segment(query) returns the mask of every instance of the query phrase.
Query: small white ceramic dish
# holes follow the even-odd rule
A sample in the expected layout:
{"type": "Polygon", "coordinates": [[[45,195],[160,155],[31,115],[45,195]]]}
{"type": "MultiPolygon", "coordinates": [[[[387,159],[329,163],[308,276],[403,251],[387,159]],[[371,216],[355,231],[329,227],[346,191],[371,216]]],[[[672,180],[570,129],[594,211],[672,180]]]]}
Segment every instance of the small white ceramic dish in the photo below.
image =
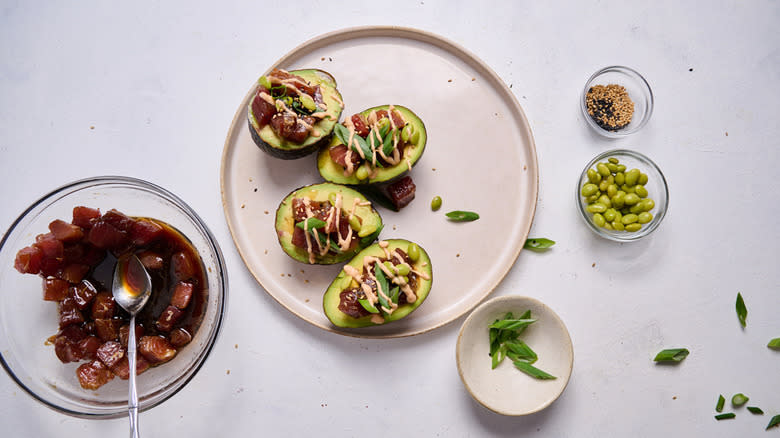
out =
{"type": "Polygon", "coordinates": [[[573,369],[573,347],[568,330],[556,313],[543,303],[533,298],[515,295],[498,297],[488,300],[475,309],[463,323],[457,340],[456,357],[459,374],[467,390],[474,399],[490,410],[503,415],[520,416],[538,412],[553,403],[562,393],[566,387],[573,369]],[[514,367],[511,360],[506,359],[495,369],[491,368],[489,333],[488,326],[510,311],[517,317],[530,308],[532,318],[538,319],[522,333],[520,339],[526,342],[538,355],[538,360],[532,365],[558,378],[554,380],[538,380],[527,375],[514,367]]]}

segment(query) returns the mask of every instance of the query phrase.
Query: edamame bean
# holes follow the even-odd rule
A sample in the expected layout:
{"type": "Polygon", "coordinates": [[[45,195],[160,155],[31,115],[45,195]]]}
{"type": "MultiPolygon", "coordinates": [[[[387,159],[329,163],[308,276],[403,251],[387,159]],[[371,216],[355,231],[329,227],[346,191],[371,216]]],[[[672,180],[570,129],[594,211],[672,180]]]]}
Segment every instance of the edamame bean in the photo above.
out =
{"type": "Polygon", "coordinates": [[[441,208],[442,204],[442,199],[440,196],[436,196],[432,199],[431,204],[431,208],[433,211],[437,211],[441,208]]]}
{"type": "Polygon", "coordinates": [[[621,220],[621,221],[624,225],[628,225],[634,223],[638,221],[638,216],[635,214],[631,213],[631,214],[624,215],[621,220]]]}
{"type": "Polygon", "coordinates": [[[360,232],[358,231],[360,231],[362,227],[362,223],[360,222],[360,218],[354,215],[349,218],[349,223],[353,230],[360,232]]]}
{"type": "Polygon", "coordinates": [[[609,229],[607,230],[612,230],[614,229],[611,224],[610,222],[606,222],[604,226],[604,228],[609,229]]]}
{"type": "Polygon", "coordinates": [[[615,183],[619,186],[623,186],[621,185],[625,184],[625,174],[622,172],[618,172],[615,176],[615,183]]]}
{"type": "Polygon", "coordinates": [[[642,173],[641,172],[638,178],[638,184],[644,185],[647,184],[648,180],[648,176],[646,174],[642,173]]]}
{"type": "Polygon", "coordinates": [[[617,167],[617,172],[622,172],[623,174],[626,170],[626,166],[622,164],[618,164],[617,167]]]}
{"type": "Polygon", "coordinates": [[[301,94],[299,97],[301,103],[304,107],[310,111],[316,111],[317,107],[316,103],[312,97],[306,94],[301,94]]]}
{"type": "Polygon", "coordinates": [[[623,231],[625,226],[624,225],[621,221],[617,220],[616,220],[611,223],[614,230],[619,231],[623,231]]]}
{"type": "Polygon", "coordinates": [[[412,262],[415,262],[419,260],[421,253],[420,254],[420,249],[418,245],[414,243],[410,243],[407,248],[407,254],[409,258],[412,262]]]}
{"type": "Polygon", "coordinates": [[[611,175],[607,177],[608,184],[613,184],[614,182],[614,177],[615,176],[611,175]]]}
{"type": "Polygon", "coordinates": [[[642,227],[642,225],[638,223],[633,223],[631,224],[625,225],[625,231],[631,232],[635,232],[640,230],[642,227]]]}
{"type": "Polygon", "coordinates": [[[623,184],[621,187],[621,189],[627,193],[635,193],[635,186],[630,186],[627,184],[623,184]]]}
{"type": "Polygon", "coordinates": [[[617,171],[617,165],[611,162],[606,164],[607,168],[609,169],[611,173],[616,173],[617,171]]]}
{"type": "Polygon", "coordinates": [[[638,169],[634,168],[625,173],[625,183],[629,186],[634,186],[637,182],[640,175],[640,171],[638,169]]]}
{"type": "Polygon", "coordinates": [[[609,159],[608,157],[608,162],[613,164],[616,165],[620,162],[619,161],[618,159],[614,157],[610,157],[609,159]]]}
{"type": "Polygon", "coordinates": [[[599,188],[596,184],[590,183],[584,185],[581,191],[582,196],[586,197],[591,196],[597,192],[599,188]]]}
{"type": "Polygon", "coordinates": [[[395,273],[394,266],[390,261],[384,261],[383,264],[391,273],[395,273]]]}
{"type": "Polygon", "coordinates": [[[603,177],[607,177],[610,175],[610,171],[608,167],[603,163],[598,163],[596,167],[597,170],[599,174],[603,177]]]}
{"type": "Polygon", "coordinates": [[[618,191],[614,197],[612,197],[612,201],[613,205],[617,209],[618,209],[622,208],[625,204],[625,198],[626,194],[623,190],[618,190],[618,191]]]}
{"type": "Polygon", "coordinates": [[[602,179],[602,180],[598,187],[600,191],[606,191],[608,186],[609,186],[609,181],[606,179],[602,179]]]}
{"type": "Polygon", "coordinates": [[[616,216],[616,210],[612,208],[610,208],[605,211],[603,215],[606,221],[611,222],[615,220],[616,216]]]}
{"type": "Polygon", "coordinates": [[[639,196],[634,193],[629,193],[625,195],[625,205],[630,206],[637,204],[640,200],[639,196]]]}
{"type": "Polygon", "coordinates": [[[405,125],[401,132],[401,138],[404,143],[409,142],[410,139],[412,135],[413,128],[411,124],[406,124],[408,125],[405,125]]]}
{"type": "Polygon", "coordinates": [[[607,188],[607,195],[611,198],[615,197],[618,191],[617,185],[615,184],[610,184],[607,188]]]}
{"type": "Polygon", "coordinates": [[[644,224],[649,223],[652,219],[653,217],[651,213],[647,212],[643,212],[639,214],[638,215],[638,221],[640,224],[644,224]]]}
{"type": "Polygon", "coordinates": [[[637,185],[636,185],[634,189],[636,194],[641,198],[646,198],[648,195],[648,191],[643,185],[639,184],[637,185]]]}
{"type": "Polygon", "coordinates": [[[396,265],[397,271],[398,269],[398,274],[404,276],[408,275],[410,273],[410,269],[409,265],[405,264],[402,264],[396,265]]]}
{"type": "Polygon", "coordinates": [[[601,180],[601,175],[596,172],[597,171],[591,168],[592,169],[588,169],[587,174],[588,180],[592,183],[598,184],[601,180]]]}
{"type": "Polygon", "coordinates": [[[598,190],[595,194],[590,196],[586,198],[586,202],[589,204],[591,204],[597,201],[601,194],[598,190]]]}
{"type": "Polygon", "coordinates": [[[328,196],[329,201],[331,205],[335,206],[336,204],[336,200],[337,196],[335,192],[330,192],[328,196]]]}
{"type": "Polygon", "coordinates": [[[597,201],[599,203],[607,207],[608,208],[612,207],[612,204],[610,198],[606,195],[601,195],[597,201]]]}
{"type": "Polygon", "coordinates": [[[636,204],[629,209],[630,213],[638,214],[644,211],[643,206],[641,203],[641,202],[636,204]]]}
{"type": "Polygon", "coordinates": [[[647,198],[641,201],[643,205],[643,210],[645,211],[649,211],[653,209],[655,205],[653,199],[647,198]]]}
{"type": "Polygon", "coordinates": [[[364,180],[368,178],[369,174],[369,173],[368,169],[364,166],[360,166],[357,170],[355,174],[355,175],[358,179],[359,180],[364,180]]]}
{"type": "Polygon", "coordinates": [[[606,222],[605,219],[603,215],[599,213],[595,213],[593,216],[593,221],[596,225],[603,228],[606,222]]]}
{"type": "Polygon", "coordinates": [[[607,207],[602,204],[596,203],[592,204],[591,204],[586,207],[586,210],[591,213],[602,213],[606,211],[607,207]]]}
{"type": "Polygon", "coordinates": [[[258,80],[258,83],[263,87],[269,91],[272,86],[272,85],[269,79],[265,76],[261,76],[258,80]]]}
{"type": "Polygon", "coordinates": [[[412,143],[416,145],[419,143],[420,133],[421,132],[414,130],[410,137],[410,143],[412,143]]]}

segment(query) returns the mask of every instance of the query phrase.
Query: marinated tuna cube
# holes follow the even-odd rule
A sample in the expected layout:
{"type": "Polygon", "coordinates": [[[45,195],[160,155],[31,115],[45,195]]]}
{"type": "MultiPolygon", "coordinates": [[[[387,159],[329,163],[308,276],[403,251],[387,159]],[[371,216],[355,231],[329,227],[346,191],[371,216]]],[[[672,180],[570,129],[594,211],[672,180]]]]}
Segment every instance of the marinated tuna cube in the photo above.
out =
{"type": "MultiPolygon", "coordinates": [[[[291,239],[291,243],[295,246],[300,248],[307,249],[307,245],[306,234],[304,230],[296,226],[293,231],[293,235],[291,239]]],[[[312,239],[311,243],[313,248],[317,248],[316,244],[312,239]]]]}
{"type": "Polygon", "coordinates": [[[138,246],[146,246],[160,237],[164,230],[162,226],[148,219],[139,219],[134,222],[131,227],[129,233],[130,233],[131,241],[138,246]]]}
{"type": "Polygon", "coordinates": [[[130,232],[135,220],[129,217],[115,209],[112,209],[102,215],[101,220],[102,221],[111,225],[117,229],[126,232],[130,232]]]}
{"type": "Polygon", "coordinates": [[[361,114],[354,114],[350,119],[355,129],[356,134],[361,136],[365,138],[369,135],[370,129],[367,124],[364,118],[361,114]]]}
{"type": "Polygon", "coordinates": [[[97,247],[103,249],[116,249],[126,247],[129,241],[128,238],[127,233],[117,228],[106,222],[98,221],[94,225],[90,230],[87,237],[88,241],[97,247]]]}
{"type": "Polygon", "coordinates": [[[164,268],[164,261],[162,257],[158,254],[151,251],[145,251],[138,254],[137,255],[142,264],[149,270],[156,270],[164,268]]]}
{"type": "Polygon", "coordinates": [[[114,375],[103,363],[98,360],[94,360],[90,362],[80,365],[77,369],[77,377],[82,388],[92,390],[96,390],[114,378],[114,375]]]}
{"type": "Polygon", "coordinates": [[[125,355],[125,351],[118,341],[109,341],[104,343],[97,349],[96,354],[97,358],[109,368],[111,368],[117,364],[125,355]]]}
{"type": "MultiPolygon", "coordinates": [[[[345,145],[341,144],[333,147],[329,149],[329,153],[331,160],[342,167],[346,169],[348,167],[346,159],[348,150],[345,145]]],[[[353,168],[361,161],[361,157],[358,153],[352,152],[350,155],[350,160],[349,160],[352,164],[353,168]]]]}
{"type": "Polygon", "coordinates": [[[64,363],[77,362],[82,358],[76,344],[70,341],[64,336],[58,336],[55,338],[54,345],[55,353],[59,360],[64,363]]]}
{"type": "Polygon", "coordinates": [[[96,295],[92,305],[92,317],[96,319],[109,319],[113,317],[116,309],[116,304],[112,295],[107,292],[100,292],[96,295]]]}
{"type": "Polygon", "coordinates": [[[388,185],[386,189],[388,195],[395,208],[400,209],[406,206],[414,199],[416,187],[410,176],[406,176],[401,179],[388,185]]]}
{"type": "Polygon", "coordinates": [[[60,319],[59,323],[60,329],[72,324],[80,324],[84,322],[84,318],[76,303],[70,295],[59,303],[59,309],[60,319]]]}
{"type": "Polygon", "coordinates": [[[183,316],[183,312],[174,306],[170,304],[162,313],[159,318],[156,325],[157,325],[158,330],[165,332],[171,331],[173,327],[179,320],[183,316]]]}
{"type": "MultiPolygon", "coordinates": [[[[129,379],[129,360],[127,356],[125,356],[110,370],[118,377],[123,380],[129,379]]],[[[138,354],[136,356],[136,375],[140,375],[151,367],[149,363],[142,355],[138,354]]]]}
{"type": "Polygon", "coordinates": [[[82,206],[78,206],[73,209],[73,217],[72,224],[73,224],[82,228],[87,229],[91,228],[95,221],[100,217],[100,213],[99,209],[94,209],[82,206]]]}
{"type": "Polygon", "coordinates": [[[79,263],[80,264],[87,264],[83,262],[85,254],[87,250],[85,245],[80,242],[75,243],[70,243],[64,244],[64,250],[63,252],[64,260],[63,260],[65,264],[79,263]]]}
{"type": "Polygon", "coordinates": [[[43,256],[41,249],[35,246],[30,246],[22,249],[16,255],[14,266],[18,272],[23,273],[38,274],[41,268],[41,263],[43,256]]]}
{"type": "Polygon", "coordinates": [[[151,364],[157,364],[169,361],[176,355],[176,350],[165,337],[159,336],[143,336],[139,342],[139,353],[145,357],[151,364]]]}
{"type": "Polygon", "coordinates": [[[44,256],[41,261],[40,269],[39,273],[44,276],[47,277],[55,276],[58,277],[61,275],[61,271],[63,259],[61,258],[47,258],[44,256]]]}
{"type": "Polygon", "coordinates": [[[73,242],[81,240],[84,235],[83,230],[79,226],[68,223],[59,219],[57,219],[49,224],[49,229],[56,239],[63,242],[73,242]]]}
{"type": "Polygon", "coordinates": [[[69,284],[67,281],[57,278],[47,278],[43,280],[43,288],[44,294],[43,299],[46,301],[59,301],[63,300],[67,297],[69,284]]]}
{"type": "Polygon", "coordinates": [[[189,343],[192,339],[192,335],[188,331],[183,328],[177,328],[170,332],[170,342],[174,347],[179,348],[189,343]]]}
{"type": "Polygon", "coordinates": [[[101,340],[106,341],[113,341],[118,340],[119,336],[119,327],[121,326],[122,320],[118,319],[94,319],[95,327],[97,335],[101,340]]]}
{"type": "Polygon", "coordinates": [[[43,253],[44,258],[53,259],[57,259],[61,261],[64,257],[64,247],[62,242],[56,239],[52,233],[47,233],[36,236],[36,242],[32,245],[41,249],[43,253]]]}
{"type": "Polygon", "coordinates": [[[101,262],[106,256],[106,252],[105,250],[92,245],[86,245],[86,250],[81,261],[80,262],[87,265],[91,266],[95,266],[101,262]]]}
{"type": "Polygon", "coordinates": [[[58,277],[70,283],[75,284],[81,282],[88,272],[89,272],[90,268],[88,265],[78,264],[74,263],[66,266],[59,271],[58,277]]]}
{"type": "Polygon", "coordinates": [[[69,288],[69,297],[71,297],[79,310],[84,310],[90,305],[97,294],[98,293],[95,287],[88,281],[85,280],[77,285],[69,288]]]}
{"type": "Polygon", "coordinates": [[[188,280],[194,276],[196,272],[196,266],[190,255],[185,252],[180,251],[173,254],[171,258],[171,264],[173,269],[174,277],[178,280],[188,280]]]}
{"type": "Polygon", "coordinates": [[[172,295],[170,302],[171,305],[183,310],[187,307],[192,297],[194,287],[191,283],[183,282],[179,282],[176,286],[172,295]]]}
{"type": "MultiPolygon", "coordinates": [[[[120,344],[127,349],[129,337],[129,324],[125,324],[120,327],[119,332],[120,344]]],[[[144,327],[140,325],[135,325],[136,347],[141,337],[144,335],[145,331],[144,327]]]]}
{"type": "Polygon", "coordinates": [[[76,344],[76,350],[81,359],[87,359],[91,360],[96,358],[97,349],[102,345],[102,341],[98,337],[94,336],[87,336],[76,344]]]}

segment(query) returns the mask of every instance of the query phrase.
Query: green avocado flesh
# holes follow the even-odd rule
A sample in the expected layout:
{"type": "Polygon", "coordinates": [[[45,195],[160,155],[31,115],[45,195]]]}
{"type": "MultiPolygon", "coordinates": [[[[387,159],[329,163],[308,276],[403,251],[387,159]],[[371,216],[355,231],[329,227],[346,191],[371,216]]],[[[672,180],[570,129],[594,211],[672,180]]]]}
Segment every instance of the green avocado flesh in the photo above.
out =
{"type": "MultiPolygon", "coordinates": [[[[292,239],[295,226],[292,206],[294,198],[308,198],[313,201],[328,203],[330,193],[342,193],[342,210],[347,217],[356,198],[363,202],[367,202],[366,198],[358,192],[345,186],[328,183],[322,183],[302,187],[292,192],[282,201],[277,210],[275,226],[278,239],[283,250],[292,258],[303,263],[309,264],[309,253],[304,249],[293,245],[292,239]]],[[[315,253],[314,263],[327,265],[346,261],[375,240],[382,228],[382,219],[378,212],[371,206],[358,206],[355,210],[355,214],[361,221],[360,232],[353,231],[359,238],[358,244],[352,249],[339,254],[328,253],[323,256],[315,253]]]]}
{"type": "MultiPolygon", "coordinates": [[[[406,157],[413,167],[421,157],[425,149],[427,138],[426,128],[422,120],[414,113],[406,107],[394,105],[394,109],[400,112],[404,120],[412,125],[414,132],[419,132],[419,137],[416,143],[412,143],[405,148],[400,162],[394,166],[376,169],[376,174],[364,180],[360,180],[355,176],[355,172],[348,176],[344,176],[345,169],[330,158],[329,148],[343,144],[335,135],[331,139],[329,145],[320,149],[318,156],[318,171],[324,179],[331,182],[350,185],[379,183],[393,180],[401,176],[409,170],[406,157]]],[[[364,110],[360,114],[366,117],[373,111],[388,110],[390,105],[382,105],[364,110]]]]}
{"type": "MultiPolygon", "coordinates": [[[[426,299],[431,288],[433,277],[431,261],[424,249],[420,246],[420,258],[410,267],[417,272],[425,272],[430,278],[426,280],[418,277],[416,293],[417,297],[414,303],[408,303],[400,306],[390,315],[384,315],[384,323],[377,324],[371,321],[371,315],[355,319],[339,310],[340,296],[341,292],[350,288],[353,279],[342,269],[324,294],[323,301],[324,312],[330,321],[338,327],[355,328],[386,324],[403,318],[419,307],[422,302],[426,299]]],[[[385,257],[385,251],[376,243],[361,251],[347,264],[363,273],[363,260],[366,256],[385,257]]],[[[389,244],[387,248],[391,252],[398,247],[406,253],[410,242],[402,239],[391,239],[385,241],[389,244]]]]}
{"type": "Polygon", "coordinates": [[[315,69],[289,71],[289,73],[299,76],[313,85],[319,84],[323,100],[327,107],[326,113],[330,116],[325,117],[313,125],[320,134],[319,136],[309,135],[304,142],[299,144],[288,141],[278,136],[269,124],[260,128],[253,112],[251,103],[254,99],[254,94],[247,108],[248,122],[251,135],[256,144],[264,151],[278,158],[287,159],[299,158],[312,153],[321,147],[329,143],[333,130],[341,115],[343,108],[341,96],[337,89],[336,80],[327,72],[315,69]]]}

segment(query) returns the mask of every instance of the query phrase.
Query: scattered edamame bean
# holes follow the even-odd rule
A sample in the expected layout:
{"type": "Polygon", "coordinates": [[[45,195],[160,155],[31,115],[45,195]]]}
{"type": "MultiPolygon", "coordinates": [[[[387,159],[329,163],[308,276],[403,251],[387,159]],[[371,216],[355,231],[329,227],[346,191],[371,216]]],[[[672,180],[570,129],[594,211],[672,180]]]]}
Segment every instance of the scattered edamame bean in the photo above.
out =
{"type": "Polygon", "coordinates": [[[625,231],[631,232],[635,232],[640,230],[642,226],[642,225],[638,223],[631,223],[633,224],[625,225],[625,231]]]}
{"type": "Polygon", "coordinates": [[[432,211],[437,211],[441,208],[442,204],[442,199],[440,196],[436,196],[432,199],[431,203],[431,207],[432,211]]]}
{"type": "Polygon", "coordinates": [[[409,258],[412,262],[415,262],[419,260],[420,254],[420,249],[418,245],[414,243],[410,243],[407,248],[407,254],[409,258]]]}

